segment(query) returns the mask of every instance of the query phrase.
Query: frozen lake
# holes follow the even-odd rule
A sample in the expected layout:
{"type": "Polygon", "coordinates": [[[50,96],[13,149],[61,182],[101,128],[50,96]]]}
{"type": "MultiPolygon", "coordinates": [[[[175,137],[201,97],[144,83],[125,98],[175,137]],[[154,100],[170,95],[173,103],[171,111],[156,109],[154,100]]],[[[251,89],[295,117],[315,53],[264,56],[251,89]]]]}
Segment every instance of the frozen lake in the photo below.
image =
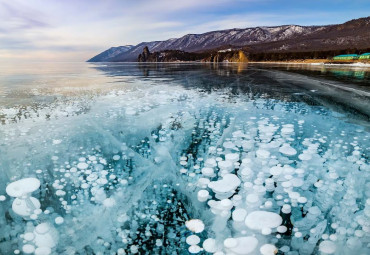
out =
{"type": "Polygon", "coordinates": [[[55,63],[36,63],[0,67],[0,254],[66,254],[163,254],[308,255],[313,254],[370,255],[370,168],[369,164],[370,68],[309,65],[212,64],[55,63]]]}

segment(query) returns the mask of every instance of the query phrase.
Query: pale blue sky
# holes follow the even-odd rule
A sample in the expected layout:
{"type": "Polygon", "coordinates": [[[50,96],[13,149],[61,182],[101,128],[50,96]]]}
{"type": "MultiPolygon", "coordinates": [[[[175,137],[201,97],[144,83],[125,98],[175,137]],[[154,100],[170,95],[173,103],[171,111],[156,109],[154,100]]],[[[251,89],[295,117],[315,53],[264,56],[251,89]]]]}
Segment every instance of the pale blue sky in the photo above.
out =
{"type": "Polygon", "coordinates": [[[199,33],[220,29],[289,24],[308,25],[316,25],[341,23],[354,18],[365,17],[370,14],[370,0],[312,0],[308,1],[292,0],[167,0],[37,0],[0,0],[0,61],[83,61],[110,47],[128,44],[136,44],[142,41],[162,40],[175,37],[179,37],[188,33],[199,33]]]}

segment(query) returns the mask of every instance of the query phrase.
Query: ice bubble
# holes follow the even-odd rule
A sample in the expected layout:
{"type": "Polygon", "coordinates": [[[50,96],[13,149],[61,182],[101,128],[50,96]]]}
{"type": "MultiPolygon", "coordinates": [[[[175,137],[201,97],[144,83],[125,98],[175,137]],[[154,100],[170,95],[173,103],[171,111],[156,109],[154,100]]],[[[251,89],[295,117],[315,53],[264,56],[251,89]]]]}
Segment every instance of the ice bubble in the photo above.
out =
{"type": "Polygon", "coordinates": [[[282,207],[281,211],[285,214],[289,214],[291,211],[291,206],[288,204],[284,204],[282,207]]]}
{"type": "Polygon", "coordinates": [[[134,245],[131,245],[130,249],[131,253],[135,254],[138,253],[139,250],[137,249],[139,249],[138,246],[134,245]]]}
{"type": "Polygon", "coordinates": [[[217,163],[215,159],[213,158],[208,158],[205,163],[205,167],[210,167],[212,168],[217,166],[217,163]]]}
{"type": "Polygon", "coordinates": [[[234,167],[233,162],[229,161],[221,161],[219,162],[218,163],[218,167],[222,170],[229,172],[233,170],[234,167]]]}
{"type": "Polygon", "coordinates": [[[239,159],[239,154],[235,153],[229,153],[225,155],[225,159],[226,161],[237,162],[239,159]]]}
{"type": "Polygon", "coordinates": [[[294,132],[294,128],[292,127],[295,127],[291,124],[287,124],[282,126],[284,127],[281,129],[281,133],[285,135],[286,135],[290,134],[294,132]]]}
{"type": "Polygon", "coordinates": [[[261,233],[264,235],[270,235],[272,233],[272,229],[267,227],[263,227],[265,228],[262,228],[261,233]]]}
{"type": "Polygon", "coordinates": [[[277,176],[283,173],[284,169],[283,167],[279,166],[275,166],[269,169],[271,170],[269,171],[270,173],[271,174],[275,176],[277,176]]]}
{"type": "Polygon", "coordinates": [[[206,239],[203,243],[203,246],[204,250],[210,253],[213,253],[217,251],[217,247],[216,240],[212,238],[210,238],[206,239]]]}
{"type": "Polygon", "coordinates": [[[270,157],[270,152],[266,150],[260,149],[259,148],[256,152],[256,156],[259,158],[264,159],[266,159],[270,157]]]}
{"type": "Polygon", "coordinates": [[[57,243],[57,234],[56,230],[47,223],[39,223],[41,224],[37,225],[34,231],[35,236],[34,243],[39,247],[46,247],[53,248],[57,243]]]}
{"type": "Polygon", "coordinates": [[[207,201],[209,197],[209,193],[208,191],[203,189],[204,190],[199,190],[197,194],[198,201],[203,202],[207,201]]]}
{"type": "Polygon", "coordinates": [[[35,255],[50,255],[51,253],[51,249],[48,247],[38,247],[35,251],[35,255]]]}
{"type": "Polygon", "coordinates": [[[223,147],[226,149],[231,149],[235,148],[235,144],[233,142],[229,141],[223,143],[223,147]]]}
{"type": "Polygon", "coordinates": [[[246,200],[247,204],[251,206],[256,205],[258,204],[259,200],[259,199],[258,195],[254,194],[249,194],[248,196],[247,194],[246,200]]]}
{"type": "MultiPolygon", "coordinates": [[[[197,186],[204,189],[204,188],[208,188],[207,187],[210,182],[210,180],[206,178],[200,178],[199,180],[198,178],[197,186]]],[[[191,176],[191,174],[188,175],[191,176]]]]}
{"type": "Polygon", "coordinates": [[[0,195],[0,201],[5,201],[6,199],[7,198],[3,195],[0,195]]]}
{"type": "Polygon", "coordinates": [[[202,174],[206,177],[213,177],[215,176],[213,168],[208,167],[204,167],[201,172],[202,172],[202,174]]]}
{"type": "Polygon", "coordinates": [[[280,215],[272,212],[262,211],[253,211],[246,217],[245,222],[246,226],[251,229],[257,230],[261,230],[264,228],[275,228],[281,225],[282,221],[282,219],[280,215]]]}
{"type": "Polygon", "coordinates": [[[185,222],[186,227],[191,231],[195,233],[201,233],[204,229],[205,226],[203,222],[199,219],[192,219],[190,220],[185,222]]]}
{"type": "Polygon", "coordinates": [[[17,198],[13,201],[12,206],[12,210],[17,214],[23,217],[27,217],[31,215],[32,210],[37,209],[39,209],[41,206],[39,200],[33,197],[29,197],[26,199],[17,198]]]}
{"type": "Polygon", "coordinates": [[[246,167],[243,167],[239,172],[240,175],[243,181],[246,181],[252,178],[253,174],[253,172],[250,168],[246,167]]]}
{"type": "Polygon", "coordinates": [[[199,243],[200,242],[200,238],[196,235],[191,235],[186,238],[186,243],[189,245],[195,245],[199,243]]]}
{"type": "Polygon", "coordinates": [[[305,197],[299,197],[297,200],[298,202],[303,204],[306,203],[307,203],[307,198],[305,197]]]}
{"type": "Polygon", "coordinates": [[[188,249],[189,252],[193,254],[199,253],[201,251],[201,247],[197,245],[191,245],[188,249]]]}
{"type": "Polygon", "coordinates": [[[283,147],[280,147],[279,152],[283,154],[288,156],[292,156],[297,154],[297,151],[288,144],[286,143],[281,146],[283,147]]]}
{"type": "Polygon", "coordinates": [[[35,235],[31,232],[26,232],[28,233],[25,233],[23,238],[27,241],[32,241],[34,239],[35,235]]]}
{"type": "Polygon", "coordinates": [[[87,169],[88,168],[88,164],[84,162],[79,163],[77,164],[77,168],[82,169],[80,170],[87,169]]]}
{"type": "Polygon", "coordinates": [[[236,239],[234,238],[228,238],[224,240],[224,246],[227,248],[231,248],[236,247],[238,243],[236,239]]]}
{"type": "Polygon", "coordinates": [[[113,207],[116,203],[115,199],[113,198],[107,198],[103,201],[103,205],[106,207],[113,207]]]}
{"type": "Polygon", "coordinates": [[[277,254],[278,250],[273,244],[265,244],[261,246],[260,251],[262,255],[273,255],[277,254]]]}
{"type": "Polygon", "coordinates": [[[311,154],[305,152],[301,154],[297,157],[301,160],[304,161],[306,161],[311,160],[312,158],[311,154]]]}
{"type": "Polygon", "coordinates": [[[256,248],[258,244],[258,240],[254,237],[253,236],[249,236],[247,237],[242,237],[234,238],[235,240],[236,245],[231,246],[233,247],[227,247],[224,242],[224,244],[228,251],[229,251],[232,253],[239,255],[244,255],[251,254],[256,248]]]}
{"type": "Polygon", "coordinates": [[[278,227],[277,226],[277,231],[280,233],[285,233],[287,231],[287,227],[282,225],[278,227]]]}
{"type": "Polygon", "coordinates": [[[30,244],[27,244],[22,247],[22,251],[26,254],[30,254],[34,253],[35,249],[35,248],[34,246],[30,244]]]}
{"type": "Polygon", "coordinates": [[[236,175],[232,174],[225,174],[222,179],[217,181],[211,182],[208,185],[208,187],[212,189],[214,193],[226,193],[234,191],[240,184],[240,180],[236,175]]]}
{"type": "Polygon", "coordinates": [[[118,161],[120,158],[120,156],[118,155],[114,155],[113,158],[113,160],[118,161]]]}
{"type": "Polygon", "coordinates": [[[326,240],[326,241],[321,242],[319,246],[319,250],[325,254],[334,254],[336,250],[336,246],[334,242],[326,240]]]}
{"type": "Polygon", "coordinates": [[[59,216],[60,217],[56,217],[55,220],[54,220],[57,225],[59,225],[63,224],[64,220],[64,218],[59,216]]]}
{"type": "Polygon", "coordinates": [[[9,196],[14,197],[19,197],[23,195],[26,195],[35,191],[40,187],[40,182],[38,179],[34,178],[25,178],[11,183],[7,185],[6,190],[6,192],[9,196]]]}
{"type": "Polygon", "coordinates": [[[244,221],[247,214],[247,211],[245,209],[239,208],[237,209],[235,209],[232,214],[232,219],[236,222],[240,222],[244,221]]]}

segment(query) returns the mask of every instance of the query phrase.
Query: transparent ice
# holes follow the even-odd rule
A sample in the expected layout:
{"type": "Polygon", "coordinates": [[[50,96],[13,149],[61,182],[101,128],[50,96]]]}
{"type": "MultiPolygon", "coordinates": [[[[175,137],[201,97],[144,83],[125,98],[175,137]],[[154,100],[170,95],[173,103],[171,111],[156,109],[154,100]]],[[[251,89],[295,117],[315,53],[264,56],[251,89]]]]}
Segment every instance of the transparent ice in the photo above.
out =
{"type": "MultiPolygon", "coordinates": [[[[122,82],[127,86],[112,88],[99,94],[68,95],[62,100],[35,107],[31,105],[2,106],[0,113],[2,123],[0,131],[0,254],[9,254],[238,254],[285,254],[289,255],[330,254],[370,254],[370,195],[369,138],[368,127],[347,121],[344,115],[328,107],[266,96],[255,91],[248,93],[235,93],[227,86],[210,89],[205,88],[202,79],[195,75],[179,79],[144,76],[139,78],[134,76],[122,82]],[[193,86],[181,86],[187,81],[193,86]]],[[[217,74],[228,82],[227,69],[220,68],[217,74]]],[[[113,67],[113,74],[119,77],[119,69],[113,67]]]]}

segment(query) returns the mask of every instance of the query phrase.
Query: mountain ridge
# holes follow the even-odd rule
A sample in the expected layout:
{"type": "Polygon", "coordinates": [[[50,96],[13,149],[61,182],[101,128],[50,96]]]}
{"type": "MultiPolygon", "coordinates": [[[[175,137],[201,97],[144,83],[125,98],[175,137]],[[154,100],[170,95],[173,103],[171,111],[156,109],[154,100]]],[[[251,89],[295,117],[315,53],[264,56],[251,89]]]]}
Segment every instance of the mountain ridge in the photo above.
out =
{"type": "Polygon", "coordinates": [[[138,56],[143,50],[147,46],[151,52],[158,52],[166,50],[177,50],[191,52],[200,52],[220,48],[224,48],[228,47],[235,48],[248,47],[251,52],[291,51],[296,51],[325,50],[334,48],[355,47],[366,48],[370,46],[368,42],[370,41],[370,16],[352,20],[339,24],[306,26],[296,25],[266,26],[261,26],[245,28],[236,28],[212,31],[200,34],[188,34],[178,38],[172,38],[167,40],[161,41],[142,42],[125,51],[119,52],[111,48],[88,60],[90,62],[100,61],[115,62],[136,61],[138,56]],[[103,54],[109,50],[114,51],[109,54],[103,54]],[[101,54],[107,57],[102,58],[98,57],[101,54]]]}

